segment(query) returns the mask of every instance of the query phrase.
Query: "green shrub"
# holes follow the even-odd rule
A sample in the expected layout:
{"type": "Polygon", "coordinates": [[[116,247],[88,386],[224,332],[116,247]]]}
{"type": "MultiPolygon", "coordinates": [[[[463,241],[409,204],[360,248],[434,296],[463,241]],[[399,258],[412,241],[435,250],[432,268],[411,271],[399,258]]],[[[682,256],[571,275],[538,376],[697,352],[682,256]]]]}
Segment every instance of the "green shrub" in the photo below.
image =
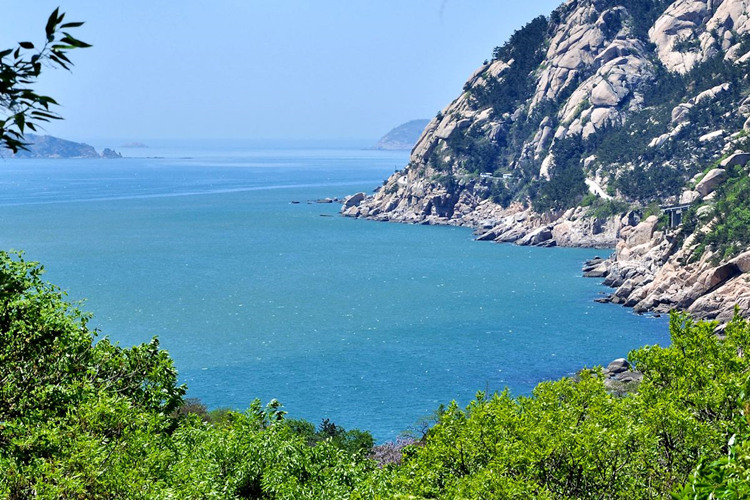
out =
{"type": "Polygon", "coordinates": [[[630,205],[628,203],[612,199],[604,200],[596,196],[595,199],[590,205],[587,216],[597,219],[604,219],[624,214],[630,209],[630,205]]]}
{"type": "Polygon", "coordinates": [[[671,347],[648,346],[629,353],[629,361],[644,374],[637,391],[623,395],[609,394],[601,370],[583,370],[578,377],[540,383],[529,396],[513,397],[507,392],[491,395],[481,393],[463,410],[454,402],[438,412],[436,421],[420,441],[397,446],[398,455],[381,468],[366,456],[373,443],[370,433],[344,429],[325,419],[318,428],[307,422],[288,419],[275,399],[263,407],[256,399],[246,412],[222,411],[221,418],[204,421],[205,407],[190,399],[180,412],[183,388],[176,385],[171,359],[154,342],[126,350],[102,340],[95,344],[86,326],[87,316],[66,302],[58,289],[41,281],[41,266],[0,252],[0,382],[0,498],[257,498],[280,499],[461,498],[665,498],[672,490],[679,499],[726,491],[744,494],[750,465],[746,451],[749,434],[745,411],[749,410],[750,324],[736,317],[726,328],[723,340],[714,335],[715,323],[695,323],[682,315],[671,316],[671,347]]]}

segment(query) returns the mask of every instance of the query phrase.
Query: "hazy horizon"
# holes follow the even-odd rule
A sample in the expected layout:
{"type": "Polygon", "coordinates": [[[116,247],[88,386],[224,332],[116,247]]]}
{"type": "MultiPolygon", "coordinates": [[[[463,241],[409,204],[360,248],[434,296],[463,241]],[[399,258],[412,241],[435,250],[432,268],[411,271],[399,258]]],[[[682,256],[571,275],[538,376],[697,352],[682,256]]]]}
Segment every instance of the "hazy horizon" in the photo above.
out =
{"type": "Polygon", "coordinates": [[[141,0],[120,4],[42,0],[4,4],[5,20],[0,35],[0,48],[10,47],[21,41],[41,42],[47,16],[58,5],[68,21],[86,21],[86,25],[72,33],[95,47],[70,53],[74,71],[44,70],[37,88],[59,100],[64,121],[48,124],[41,133],[101,146],[120,147],[122,142],[215,139],[239,141],[338,141],[368,144],[403,122],[432,117],[457,96],[469,75],[514,31],[539,15],[548,15],[560,2],[556,0],[522,4],[501,1],[461,3],[447,0],[324,2],[310,4],[297,0],[278,5],[255,1],[221,0],[210,3],[151,3],[141,0]]]}

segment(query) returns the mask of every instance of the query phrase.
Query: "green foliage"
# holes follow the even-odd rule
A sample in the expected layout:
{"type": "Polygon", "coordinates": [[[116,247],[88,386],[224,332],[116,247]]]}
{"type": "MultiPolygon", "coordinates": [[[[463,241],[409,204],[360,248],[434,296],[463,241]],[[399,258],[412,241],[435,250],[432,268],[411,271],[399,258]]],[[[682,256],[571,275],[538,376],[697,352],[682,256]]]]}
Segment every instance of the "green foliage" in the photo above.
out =
{"type": "Polygon", "coordinates": [[[492,59],[507,61],[511,59],[515,59],[519,56],[533,56],[537,53],[533,47],[538,46],[540,40],[545,37],[548,25],[547,19],[543,16],[538,16],[519,30],[514,31],[509,40],[501,46],[498,46],[493,49],[492,59]]]}
{"type": "Polygon", "coordinates": [[[676,40],[673,46],[673,50],[680,52],[698,52],[700,48],[700,40],[696,37],[692,37],[688,36],[686,37],[681,37],[676,40]]]}
{"type": "Polygon", "coordinates": [[[545,16],[539,16],[519,30],[515,31],[508,41],[503,45],[495,48],[493,52],[493,60],[514,61],[503,74],[501,79],[490,78],[485,86],[473,89],[473,95],[477,107],[481,108],[489,106],[493,106],[493,113],[498,117],[507,112],[512,112],[516,106],[527,99],[533,87],[534,81],[529,75],[541,63],[545,54],[543,49],[548,25],[545,16]]]}
{"type": "Polygon", "coordinates": [[[557,142],[553,150],[555,165],[550,172],[550,180],[542,181],[537,195],[532,201],[532,205],[535,211],[542,212],[549,210],[561,210],[574,206],[580,202],[588,190],[585,181],[585,177],[580,160],[585,145],[579,135],[557,142]]]}
{"type": "Polygon", "coordinates": [[[605,219],[614,216],[623,214],[629,210],[631,206],[627,203],[613,199],[603,199],[595,195],[587,195],[580,203],[581,206],[588,206],[587,216],[597,219],[605,219]]]}
{"type": "Polygon", "coordinates": [[[87,327],[89,316],[64,301],[64,292],[40,279],[44,269],[35,262],[26,262],[21,255],[0,252],[0,376],[2,396],[0,400],[0,421],[21,418],[25,420],[64,416],[69,408],[101,391],[128,399],[131,405],[149,411],[168,413],[180,405],[184,387],[176,385],[176,373],[167,352],[159,349],[157,340],[127,350],[112,344],[105,338],[92,346],[94,335],[87,327]]]}
{"type": "MultiPolygon", "coordinates": [[[[750,179],[743,167],[734,167],[727,170],[731,177],[717,189],[713,208],[708,216],[708,220],[714,220],[708,232],[695,231],[695,240],[699,247],[696,257],[707,248],[711,248],[715,253],[716,261],[730,259],[746,249],[750,246],[750,179]]],[[[694,215],[686,221],[689,225],[688,229],[693,229],[698,226],[694,215]]]]}
{"type": "Polygon", "coordinates": [[[171,361],[155,341],[126,350],[103,339],[96,343],[86,324],[88,316],[66,302],[60,290],[41,281],[42,268],[15,255],[0,252],[0,498],[262,498],[266,499],[475,498],[662,498],[674,490],[675,498],[694,498],[708,492],[728,492],[741,499],[748,479],[747,424],[750,324],[737,318],[727,326],[724,341],[714,335],[712,323],[696,323],[676,314],[671,319],[672,346],[650,346],[632,352],[628,358],[645,376],[636,393],[611,395],[599,370],[585,370],[577,377],[539,384],[529,396],[514,398],[507,392],[491,395],[480,394],[465,410],[453,403],[437,412],[436,422],[419,442],[388,444],[375,451],[382,468],[366,456],[374,444],[370,433],[344,429],[324,419],[318,429],[309,422],[287,419],[279,401],[252,402],[244,414],[226,409],[216,419],[196,400],[183,401],[171,361]]]}
{"type": "Polygon", "coordinates": [[[45,95],[37,94],[31,87],[40,75],[44,66],[68,69],[73,64],[66,55],[71,49],[91,47],[90,45],[75,38],[66,30],[79,27],[84,23],[78,22],[63,23],[65,14],[60,14],[56,8],[48,19],[45,29],[45,42],[38,50],[32,42],[20,42],[16,48],[0,50],[0,148],[5,147],[15,153],[27,147],[23,137],[26,129],[34,131],[43,123],[62,118],[50,108],[58,103],[53,98],[45,95]]]}
{"type": "Polygon", "coordinates": [[[616,189],[628,199],[650,203],[679,193],[684,183],[684,179],[680,172],[667,165],[657,165],[647,168],[639,165],[630,170],[624,171],[615,181],[616,189]]]}
{"type": "Polygon", "coordinates": [[[435,183],[444,187],[449,193],[453,193],[456,189],[458,185],[455,175],[452,173],[446,173],[444,174],[434,174],[430,180],[435,183]]]}
{"type": "Polygon", "coordinates": [[[20,255],[0,252],[0,428],[0,472],[0,496],[23,499],[35,490],[41,498],[86,497],[96,498],[111,495],[117,477],[136,485],[143,484],[151,453],[156,459],[163,439],[176,422],[170,415],[182,401],[184,387],[176,385],[176,372],[167,353],[159,349],[157,340],[127,350],[112,344],[105,338],[93,345],[94,335],[87,327],[89,316],[65,301],[61,290],[40,280],[44,269],[36,263],[25,261],[20,255]]]}
{"type": "Polygon", "coordinates": [[[609,394],[599,371],[584,371],[578,380],[567,379],[539,384],[530,397],[513,398],[506,392],[488,397],[481,393],[465,410],[452,403],[421,445],[405,450],[403,463],[386,478],[381,477],[383,491],[396,491],[419,498],[662,498],[687,481],[701,456],[711,461],[724,455],[728,436],[744,408],[743,395],[750,362],[745,354],[750,346],[750,324],[737,318],[726,328],[727,340],[719,340],[713,333],[713,323],[694,323],[683,316],[673,315],[671,325],[673,344],[669,347],[651,346],[631,352],[629,358],[645,376],[637,392],[623,397],[609,394]]]}
{"type": "Polygon", "coordinates": [[[643,213],[643,219],[645,219],[652,215],[659,217],[662,215],[662,211],[661,207],[657,201],[652,201],[644,208],[643,213]]]}
{"type": "Polygon", "coordinates": [[[374,440],[371,434],[368,432],[355,429],[348,431],[344,428],[335,424],[328,419],[323,419],[317,430],[312,423],[302,420],[289,419],[284,421],[284,425],[288,427],[293,433],[303,438],[310,445],[315,445],[322,442],[329,442],[333,446],[352,454],[368,454],[374,445],[374,440]]]}
{"type": "Polygon", "coordinates": [[[513,193],[507,187],[503,180],[493,179],[488,184],[488,196],[491,200],[493,202],[500,205],[505,208],[509,206],[513,197],[513,193]]]}
{"type": "Polygon", "coordinates": [[[609,4],[622,5],[627,9],[630,16],[631,29],[636,36],[642,39],[648,39],[648,31],[654,24],[657,19],[666,9],[671,4],[671,0],[628,0],[626,3],[621,0],[611,0],[609,4]]]}
{"type": "MultiPolygon", "coordinates": [[[[743,416],[738,418],[734,433],[728,441],[726,454],[719,457],[703,457],[690,478],[687,485],[672,494],[673,500],[692,500],[700,498],[713,499],[725,499],[738,500],[750,497],[750,424],[748,420],[750,413],[750,403],[745,402],[743,416]]],[[[745,401],[750,393],[747,389],[750,385],[750,378],[746,384],[745,401]]]]}
{"type": "Polygon", "coordinates": [[[325,498],[349,498],[353,485],[362,482],[374,468],[374,463],[354,456],[338,448],[329,439],[312,446],[290,425],[250,410],[244,413],[231,412],[227,424],[222,426],[207,426],[196,420],[186,421],[173,433],[169,470],[157,496],[167,498],[289,498],[312,499],[325,498]]]}

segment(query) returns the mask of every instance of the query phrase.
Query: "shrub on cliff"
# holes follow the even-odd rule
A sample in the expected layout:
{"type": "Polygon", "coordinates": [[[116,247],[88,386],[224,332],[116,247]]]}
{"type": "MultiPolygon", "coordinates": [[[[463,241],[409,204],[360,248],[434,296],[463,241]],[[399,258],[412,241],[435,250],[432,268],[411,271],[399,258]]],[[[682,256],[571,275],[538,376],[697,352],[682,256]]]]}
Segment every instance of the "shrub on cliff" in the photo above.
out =
{"type": "MultiPolygon", "coordinates": [[[[727,260],[750,248],[750,180],[744,167],[736,166],[727,168],[730,178],[716,190],[715,202],[706,220],[713,221],[706,231],[694,231],[695,241],[699,246],[696,252],[696,257],[707,248],[711,248],[715,255],[715,261],[727,260]]],[[[698,222],[692,218],[689,222],[695,227],[698,222]]]]}
{"type": "Polygon", "coordinates": [[[532,207],[539,213],[549,210],[561,210],[574,206],[580,202],[588,190],[585,181],[585,175],[580,160],[585,147],[584,141],[578,136],[559,141],[553,150],[555,161],[554,167],[550,169],[550,180],[540,181],[537,194],[532,200],[532,207]]]}

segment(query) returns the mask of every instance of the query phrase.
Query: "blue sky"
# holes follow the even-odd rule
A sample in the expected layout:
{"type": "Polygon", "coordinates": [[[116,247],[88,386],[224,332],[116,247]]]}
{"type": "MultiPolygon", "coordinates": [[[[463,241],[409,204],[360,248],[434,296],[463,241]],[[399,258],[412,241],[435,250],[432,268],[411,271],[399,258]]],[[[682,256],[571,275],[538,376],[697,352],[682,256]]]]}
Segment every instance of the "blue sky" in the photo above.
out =
{"type": "Polygon", "coordinates": [[[539,14],[549,14],[561,0],[525,2],[502,0],[364,0],[314,1],[231,0],[187,1],[1,0],[0,47],[6,48],[19,41],[41,42],[46,17],[59,4],[69,20],[87,21],[75,34],[95,47],[73,53],[74,71],[46,71],[38,88],[58,99],[65,121],[46,126],[49,134],[79,140],[112,139],[147,142],[151,139],[227,138],[232,139],[376,139],[396,125],[412,119],[432,117],[459,94],[466,79],[515,30],[539,14]]]}

